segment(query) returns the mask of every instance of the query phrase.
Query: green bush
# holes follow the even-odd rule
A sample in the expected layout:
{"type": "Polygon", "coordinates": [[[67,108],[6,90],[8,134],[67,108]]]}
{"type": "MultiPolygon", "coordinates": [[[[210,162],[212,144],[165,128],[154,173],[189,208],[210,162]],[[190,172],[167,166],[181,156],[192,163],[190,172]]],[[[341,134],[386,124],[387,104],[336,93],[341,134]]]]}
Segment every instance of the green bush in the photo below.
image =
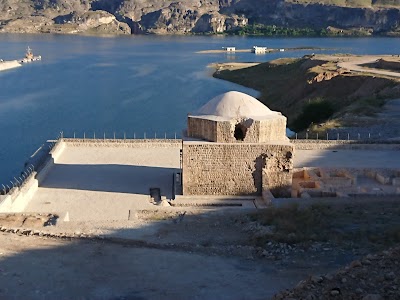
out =
{"type": "Polygon", "coordinates": [[[324,121],[331,117],[335,111],[331,103],[325,100],[317,99],[308,103],[304,105],[301,113],[296,119],[293,123],[291,127],[296,131],[300,131],[305,129],[309,127],[313,123],[319,123],[324,121]]]}

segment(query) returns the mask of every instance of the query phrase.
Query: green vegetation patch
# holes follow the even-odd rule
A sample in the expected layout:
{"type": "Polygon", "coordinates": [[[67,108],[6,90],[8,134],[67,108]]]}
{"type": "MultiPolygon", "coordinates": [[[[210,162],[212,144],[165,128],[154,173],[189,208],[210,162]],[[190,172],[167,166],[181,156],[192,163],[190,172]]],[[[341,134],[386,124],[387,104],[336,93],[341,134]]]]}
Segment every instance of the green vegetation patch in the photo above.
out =
{"type": "Polygon", "coordinates": [[[273,25],[255,24],[250,24],[243,27],[233,29],[226,32],[227,34],[238,35],[242,35],[265,36],[290,36],[294,37],[303,36],[327,36],[329,32],[325,29],[299,28],[283,27],[273,25]]]}
{"type": "Polygon", "coordinates": [[[237,27],[230,30],[224,32],[224,34],[232,35],[249,36],[257,36],[280,37],[315,37],[338,36],[367,36],[372,34],[374,32],[366,28],[359,27],[344,29],[331,27],[323,28],[297,27],[285,27],[273,25],[257,24],[249,24],[242,27],[237,27]]]}
{"type": "Polygon", "coordinates": [[[293,130],[298,131],[304,130],[314,123],[319,123],[328,119],[334,114],[335,110],[331,102],[318,98],[306,103],[303,107],[302,112],[295,120],[292,124],[293,130]]]}

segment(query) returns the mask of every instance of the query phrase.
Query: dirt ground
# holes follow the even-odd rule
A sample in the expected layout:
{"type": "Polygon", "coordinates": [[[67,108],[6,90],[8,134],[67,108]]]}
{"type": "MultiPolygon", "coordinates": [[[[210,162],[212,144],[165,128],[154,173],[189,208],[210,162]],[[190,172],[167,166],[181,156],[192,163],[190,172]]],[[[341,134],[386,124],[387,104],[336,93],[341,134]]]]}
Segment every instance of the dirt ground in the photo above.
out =
{"type": "MultiPolygon", "coordinates": [[[[269,299],[283,290],[293,287],[301,280],[332,272],[370,253],[376,253],[400,242],[400,212],[398,206],[398,197],[382,202],[379,198],[372,201],[368,197],[348,205],[340,206],[328,204],[300,208],[296,206],[263,210],[229,209],[163,209],[138,211],[131,221],[110,222],[107,226],[93,222],[64,222],[53,215],[25,215],[17,214],[0,217],[0,299],[207,299],[269,299]]],[[[367,292],[374,292],[373,285],[367,292]]]]}
{"type": "MultiPolygon", "coordinates": [[[[254,248],[246,244],[245,233],[238,231],[238,226],[230,227],[233,221],[224,219],[222,227],[215,218],[200,217],[190,220],[190,215],[178,224],[175,217],[156,214],[149,221],[147,213],[142,223],[144,227],[156,222],[157,230],[153,233],[136,240],[126,238],[127,232],[135,229],[124,229],[122,235],[106,235],[105,239],[75,238],[51,238],[42,232],[58,232],[57,227],[50,226],[50,230],[39,231],[37,223],[35,232],[0,233],[0,299],[267,299],[280,290],[290,287],[303,278],[304,273],[313,273],[321,270],[320,266],[312,267],[287,268],[280,261],[260,260],[255,256],[254,248]]],[[[75,236],[79,235],[78,231],[79,225],[75,224],[75,236]]]]}

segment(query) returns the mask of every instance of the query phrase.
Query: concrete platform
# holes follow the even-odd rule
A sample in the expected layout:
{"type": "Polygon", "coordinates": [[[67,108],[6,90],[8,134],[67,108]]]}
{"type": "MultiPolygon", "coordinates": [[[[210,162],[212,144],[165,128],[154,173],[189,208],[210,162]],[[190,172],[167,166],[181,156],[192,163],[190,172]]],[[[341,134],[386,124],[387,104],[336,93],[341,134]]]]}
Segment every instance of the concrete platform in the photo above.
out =
{"type": "Polygon", "coordinates": [[[136,148],[114,147],[66,147],[63,152],[39,187],[35,195],[26,208],[25,212],[51,212],[59,214],[62,219],[68,211],[70,220],[128,220],[129,210],[146,209],[155,207],[150,202],[149,189],[153,187],[160,188],[161,195],[170,200],[172,193],[172,182],[173,174],[179,167],[179,148],[174,147],[168,148],[136,148]]]}
{"type": "MultiPolygon", "coordinates": [[[[64,149],[54,163],[48,174],[40,184],[37,192],[24,210],[24,212],[49,212],[58,214],[61,220],[79,221],[128,220],[130,211],[145,209],[159,209],[160,207],[150,204],[149,188],[160,188],[162,198],[172,199],[172,184],[174,172],[179,171],[180,163],[180,144],[145,147],[138,146],[108,145],[72,145],[67,143],[64,149]]],[[[294,160],[295,168],[306,167],[377,168],[400,168],[399,150],[296,150],[294,160]]],[[[249,200],[244,207],[260,207],[255,203],[249,200]]]]}

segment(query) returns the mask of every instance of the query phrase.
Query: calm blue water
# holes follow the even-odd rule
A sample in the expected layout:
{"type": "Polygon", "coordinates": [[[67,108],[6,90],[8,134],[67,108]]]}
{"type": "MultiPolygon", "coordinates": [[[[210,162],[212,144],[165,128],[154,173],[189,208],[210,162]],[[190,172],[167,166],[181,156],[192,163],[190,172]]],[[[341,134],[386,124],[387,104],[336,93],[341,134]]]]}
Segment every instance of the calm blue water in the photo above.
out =
{"type": "Polygon", "coordinates": [[[117,137],[123,137],[125,131],[127,137],[143,137],[144,131],[148,137],[156,135],[173,137],[176,131],[178,137],[185,126],[187,113],[194,111],[216,95],[231,90],[237,90],[256,95],[255,91],[212,78],[207,65],[213,62],[242,61],[265,61],[281,57],[294,56],[298,57],[318,51],[298,51],[259,55],[240,53],[235,55],[217,54],[195,54],[199,50],[219,49],[224,46],[235,46],[239,48],[249,48],[255,45],[276,48],[311,46],[327,48],[326,53],[391,54],[400,54],[399,40],[392,38],[299,39],[224,37],[176,37],[136,36],[108,38],[54,35],[18,35],[0,34],[0,59],[14,59],[23,57],[26,47],[30,46],[36,54],[42,55],[43,61],[0,73],[0,183],[5,182],[20,172],[26,159],[46,140],[56,137],[61,130],[65,135],[90,136],[103,136],[104,131],[109,138],[116,132],[117,137]]]}

